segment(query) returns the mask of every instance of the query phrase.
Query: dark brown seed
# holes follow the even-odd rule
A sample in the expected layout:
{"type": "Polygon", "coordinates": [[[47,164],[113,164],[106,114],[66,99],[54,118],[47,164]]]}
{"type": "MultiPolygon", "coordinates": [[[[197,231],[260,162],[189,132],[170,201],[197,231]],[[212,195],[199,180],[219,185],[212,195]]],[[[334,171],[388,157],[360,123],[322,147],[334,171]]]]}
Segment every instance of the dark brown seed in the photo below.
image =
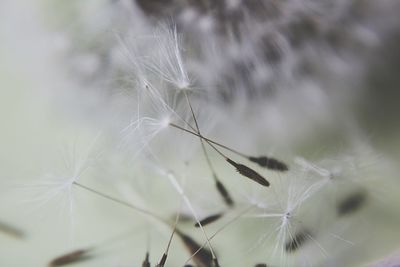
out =
{"type": "Polygon", "coordinates": [[[212,266],[213,258],[211,252],[207,249],[203,247],[203,248],[195,241],[192,238],[185,234],[179,231],[175,232],[179,235],[182,241],[188,250],[192,255],[197,252],[197,254],[193,256],[193,259],[196,264],[200,267],[208,267],[212,266]]]}
{"type": "Polygon", "coordinates": [[[5,223],[1,222],[0,223],[0,231],[13,237],[16,238],[22,239],[24,237],[24,233],[19,229],[18,229],[15,227],[5,223]]]}
{"type": "Polygon", "coordinates": [[[362,208],[365,203],[367,198],[367,194],[363,191],[358,191],[347,197],[340,202],[337,207],[337,211],[340,217],[341,216],[342,216],[353,213],[357,211],[362,208]]]}
{"type": "Polygon", "coordinates": [[[271,170],[281,171],[283,172],[288,170],[289,169],[287,165],[284,163],[278,160],[273,158],[269,158],[265,156],[261,156],[259,157],[249,157],[248,159],[253,162],[263,167],[265,167],[271,170]]]}
{"type": "Polygon", "coordinates": [[[149,254],[147,251],[145,259],[142,264],[142,267],[150,267],[151,266],[149,260],[149,254]]]}
{"type": "Polygon", "coordinates": [[[164,266],[167,259],[167,254],[164,253],[160,261],[156,266],[157,267],[162,267],[164,266]]]}
{"type": "Polygon", "coordinates": [[[217,214],[211,215],[201,220],[195,224],[195,227],[199,227],[201,226],[199,225],[204,226],[213,222],[217,220],[223,216],[223,213],[219,213],[217,214]]]}
{"type": "Polygon", "coordinates": [[[304,229],[302,230],[297,232],[294,237],[286,242],[285,247],[286,252],[291,253],[296,251],[300,247],[307,241],[310,234],[308,233],[310,232],[304,229]]]}
{"type": "Polygon", "coordinates": [[[255,267],[267,267],[267,264],[263,263],[259,263],[254,266],[255,267]]]}
{"type": "Polygon", "coordinates": [[[227,157],[227,162],[236,168],[237,171],[242,175],[264,186],[268,187],[270,184],[267,180],[255,171],[248,167],[242,164],[237,163],[228,158],[227,157]]]}
{"type": "Polygon", "coordinates": [[[90,259],[90,258],[91,257],[86,254],[91,250],[85,249],[78,249],[80,250],[76,250],[67,254],[65,254],[54,259],[49,263],[49,267],[54,267],[61,266],[73,263],[84,261],[90,259]]]}
{"type": "Polygon", "coordinates": [[[230,195],[223,184],[217,179],[216,180],[216,186],[218,191],[222,197],[224,201],[228,206],[232,207],[234,204],[234,203],[230,195]]]}

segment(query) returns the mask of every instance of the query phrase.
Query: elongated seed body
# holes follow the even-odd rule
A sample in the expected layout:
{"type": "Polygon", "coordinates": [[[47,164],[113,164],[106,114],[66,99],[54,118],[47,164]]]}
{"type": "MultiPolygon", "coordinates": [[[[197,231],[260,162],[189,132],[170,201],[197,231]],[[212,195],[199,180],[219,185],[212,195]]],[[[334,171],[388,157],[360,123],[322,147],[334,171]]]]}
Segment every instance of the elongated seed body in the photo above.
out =
{"type": "Polygon", "coordinates": [[[177,233],[188,250],[191,254],[197,253],[193,257],[194,262],[200,267],[208,267],[212,266],[213,258],[211,253],[208,249],[204,248],[203,248],[195,241],[189,236],[179,231],[177,231],[177,233]]]}
{"type": "Polygon", "coordinates": [[[230,164],[235,167],[238,172],[242,175],[260,184],[261,185],[268,187],[270,184],[267,180],[255,171],[252,169],[242,164],[237,163],[232,160],[228,158],[225,160],[230,164]]]}
{"type": "Polygon", "coordinates": [[[201,222],[195,224],[195,227],[200,227],[200,224],[203,226],[204,226],[213,222],[217,220],[223,216],[223,213],[219,213],[217,214],[211,215],[199,221],[201,222]]]}
{"type": "Polygon", "coordinates": [[[151,266],[149,260],[149,254],[147,251],[145,259],[142,264],[142,267],[150,267],[151,266]]]}
{"type": "Polygon", "coordinates": [[[366,202],[367,196],[366,192],[362,191],[360,191],[352,194],[348,196],[338,203],[337,210],[339,216],[342,216],[350,214],[355,212],[362,208],[366,202]]]}
{"type": "Polygon", "coordinates": [[[156,267],[163,267],[165,265],[167,258],[167,254],[164,253],[158,264],[157,263],[156,267]]]}
{"type": "Polygon", "coordinates": [[[58,257],[54,259],[49,263],[49,267],[53,267],[62,266],[69,264],[78,262],[86,260],[90,258],[87,254],[89,250],[85,249],[79,249],[63,255],[58,257]]]}
{"type": "Polygon", "coordinates": [[[24,236],[24,232],[23,234],[22,230],[18,229],[15,227],[11,225],[7,224],[3,222],[0,222],[0,232],[2,232],[6,234],[15,238],[17,238],[22,239],[24,236]]]}
{"type": "Polygon", "coordinates": [[[222,197],[225,203],[230,207],[232,207],[234,204],[234,202],[229,193],[223,184],[218,180],[216,180],[216,186],[218,191],[222,197]]]}
{"type": "Polygon", "coordinates": [[[249,156],[248,159],[253,162],[256,163],[261,166],[267,168],[271,170],[282,171],[280,172],[286,171],[289,169],[287,165],[281,161],[277,160],[278,159],[270,158],[265,156],[253,157],[249,156]]]}

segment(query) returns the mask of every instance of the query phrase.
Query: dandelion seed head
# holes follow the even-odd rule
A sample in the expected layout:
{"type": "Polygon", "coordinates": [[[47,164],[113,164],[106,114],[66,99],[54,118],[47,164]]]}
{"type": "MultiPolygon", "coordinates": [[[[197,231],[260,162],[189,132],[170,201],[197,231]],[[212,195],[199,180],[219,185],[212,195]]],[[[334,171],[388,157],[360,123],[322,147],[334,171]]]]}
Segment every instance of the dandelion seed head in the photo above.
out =
{"type": "MultiPolygon", "coordinates": [[[[84,4],[84,22],[76,21],[77,26],[88,23],[82,34],[74,32],[66,50],[65,66],[78,82],[60,96],[68,114],[73,113],[79,122],[71,122],[78,131],[88,128],[102,128],[106,136],[101,145],[105,150],[103,161],[92,168],[90,159],[80,158],[65,171],[57,168],[36,184],[40,190],[37,200],[51,204],[65,197],[67,205],[85,205],[84,201],[74,197],[76,184],[82,184],[80,194],[91,193],[113,202],[111,211],[107,205],[98,205],[99,219],[96,223],[112,229],[125,224],[137,227],[135,236],[125,237],[141,247],[141,254],[137,261],[129,260],[129,265],[142,263],[144,250],[152,255],[162,255],[165,242],[171,234],[170,214],[189,214],[194,220],[189,223],[179,222],[176,233],[182,237],[173,239],[167,265],[184,266],[184,258],[190,257],[196,261],[196,255],[188,255],[183,246],[188,245],[190,254],[204,242],[204,260],[197,256],[199,266],[219,262],[224,266],[245,266],[259,261],[278,266],[323,266],[330,262],[335,266],[347,266],[339,261],[347,256],[339,248],[347,240],[357,248],[349,248],[349,253],[363,248],[355,242],[360,218],[386,206],[377,201],[386,198],[384,186],[395,188],[390,181],[398,174],[396,165],[390,172],[384,159],[366,136],[359,120],[359,103],[367,99],[372,60],[391,36],[383,11],[390,9],[390,0],[378,4],[371,1],[294,0],[282,1],[149,1],[114,1],[107,4],[106,14],[90,16],[90,4],[84,4]],[[149,210],[143,213],[152,218],[137,218],[134,210],[124,210],[135,205],[149,210]],[[228,232],[213,231],[235,217],[228,232]],[[369,198],[354,193],[358,190],[364,191],[369,198]],[[252,209],[239,216],[244,206],[252,209]],[[108,32],[101,35],[96,25],[108,32]],[[247,179],[240,179],[235,168],[247,179]],[[350,239],[343,234],[353,231],[350,239]],[[148,234],[147,242],[141,235],[148,234]]],[[[124,263],[122,250],[100,252],[103,260],[109,254],[124,263]]],[[[379,229],[366,217],[364,229],[379,229]]],[[[389,217],[380,211],[378,220],[384,221],[389,217]]],[[[398,24],[395,15],[390,25],[398,24]]],[[[82,222],[82,229],[90,228],[82,222]]]]}

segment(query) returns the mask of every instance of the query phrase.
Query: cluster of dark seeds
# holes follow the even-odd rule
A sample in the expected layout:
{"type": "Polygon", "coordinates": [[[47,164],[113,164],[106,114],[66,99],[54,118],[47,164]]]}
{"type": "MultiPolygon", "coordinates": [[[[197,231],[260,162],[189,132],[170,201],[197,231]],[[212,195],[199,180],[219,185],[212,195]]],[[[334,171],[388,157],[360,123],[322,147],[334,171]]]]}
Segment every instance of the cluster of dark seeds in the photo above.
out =
{"type": "MultiPolygon", "coordinates": [[[[167,221],[151,212],[138,207],[117,198],[75,182],[74,185],[82,189],[119,204],[135,210],[156,219],[162,223],[172,227],[172,233],[167,248],[156,265],[156,267],[164,267],[167,262],[169,246],[175,233],[178,236],[186,248],[196,266],[203,267],[219,267],[220,265],[217,258],[212,251],[200,245],[192,238],[187,234],[183,233],[177,226],[181,214],[177,214],[174,226],[167,221]]],[[[200,132],[196,117],[191,106],[189,98],[187,98],[196,126],[187,125],[192,129],[192,131],[171,123],[170,126],[199,138],[204,149],[205,143],[209,145],[243,176],[265,187],[269,187],[270,183],[265,178],[248,166],[238,163],[228,157],[215,146],[219,146],[238,155],[246,158],[250,161],[270,170],[284,172],[289,170],[288,165],[279,160],[270,157],[262,156],[257,157],[249,156],[235,150],[203,136],[200,132]]],[[[355,212],[363,206],[366,200],[366,195],[365,191],[357,191],[338,202],[337,209],[338,216],[344,216],[355,212]]],[[[90,253],[93,249],[79,249],[58,257],[50,261],[49,266],[54,267],[80,262],[91,259],[90,253]]],[[[284,248],[287,253],[294,253],[303,246],[306,242],[312,238],[311,232],[307,228],[302,228],[295,233],[290,239],[286,241],[284,248]]],[[[203,149],[205,157],[209,163],[209,167],[215,182],[217,190],[228,207],[232,207],[234,203],[227,189],[217,177],[208,156],[207,151],[203,149]]],[[[193,225],[196,227],[202,227],[212,223],[222,218],[225,212],[221,212],[207,216],[193,225]]],[[[151,267],[148,251],[142,264],[142,267],[151,267]]],[[[262,263],[255,265],[256,267],[267,266],[262,263]]]]}

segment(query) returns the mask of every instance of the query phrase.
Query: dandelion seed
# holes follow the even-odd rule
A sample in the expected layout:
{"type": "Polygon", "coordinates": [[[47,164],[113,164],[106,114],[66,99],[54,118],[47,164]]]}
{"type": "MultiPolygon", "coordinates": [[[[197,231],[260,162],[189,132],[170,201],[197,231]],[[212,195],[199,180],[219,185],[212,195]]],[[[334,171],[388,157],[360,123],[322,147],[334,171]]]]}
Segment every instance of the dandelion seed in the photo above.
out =
{"type": "Polygon", "coordinates": [[[167,247],[161,259],[157,265],[157,266],[162,267],[164,266],[167,259],[168,254],[170,246],[172,242],[173,237],[176,231],[177,225],[179,221],[180,216],[180,212],[176,214],[175,222],[173,228],[173,230],[170,237],[168,242],[167,247]]]}
{"type": "Polygon", "coordinates": [[[143,261],[142,266],[143,267],[150,267],[151,266],[149,260],[149,254],[150,253],[146,252],[145,260],[143,261]]]}
{"type": "Polygon", "coordinates": [[[167,254],[163,253],[163,254],[159,262],[156,266],[157,267],[163,267],[165,265],[167,258],[167,254]]]}
{"type": "Polygon", "coordinates": [[[189,236],[177,230],[176,232],[179,236],[184,244],[191,254],[195,254],[193,257],[193,259],[198,266],[203,267],[211,267],[215,258],[209,250],[200,246],[200,245],[189,236]]]}
{"type": "Polygon", "coordinates": [[[287,165],[284,163],[274,158],[270,158],[265,156],[254,157],[250,156],[248,159],[253,162],[254,162],[263,167],[265,167],[271,170],[283,171],[287,171],[289,169],[287,165]]]}
{"type": "Polygon", "coordinates": [[[217,179],[215,179],[215,185],[218,191],[222,197],[225,203],[230,207],[231,207],[235,204],[234,203],[232,199],[232,198],[229,193],[226,189],[224,185],[217,179]]]}
{"type": "MultiPolygon", "coordinates": [[[[199,133],[194,132],[179,126],[173,123],[170,123],[170,126],[176,128],[193,135],[197,136],[208,143],[209,145],[213,147],[212,144],[220,147],[232,152],[237,155],[242,157],[248,159],[248,160],[258,164],[259,166],[268,168],[268,169],[280,171],[286,171],[289,169],[288,165],[281,161],[277,159],[264,156],[259,156],[257,157],[253,156],[249,156],[239,151],[222,144],[206,137],[199,133]]],[[[192,126],[186,123],[188,126],[194,130],[192,126]]]]}
{"type": "Polygon", "coordinates": [[[98,133],[83,151],[77,151],[77,142],[70,148],[63,150],[64,153],[62,159],[63,169],[50,172],[45,175],[37,182],[35,182],[34,187],[40,189],[36,197],[31,199],[38,202],[38,205],[42,206],[52,201],[58,200],[62,200],[63,204],[67,206],[71,225],[73,224],[74,202],[73,186],[75,182],[82,178],[89,169],[93,168],[94,163],[102,156],[102,151],[95,151],[96,145],[102,133],[98,133]]]}
{"type": "MultiPolygon", "coordinates": [[[[219,154],[231,165],[235,167],[238,172],[242,175],[262,185],[268,187],[270,184],[267,180],[255,171],[252,169],[242,164],[237,163],[232,160],[229,158],[219,150],[212,144],[209,141],[208,144],[219,154]]],[[[175,124],[171,123],[169,125],[175,128],[188,132],[197,136],[202,137],[202,136],[196,133],[190,131],[175,124]]]]}
{"type": "Polygon", "coordinates": [[[228,206],[233,206],[233,201],[228,192],[221,182],[219,180],[209,157],[206,149],[204,143],[197,120],[191,103],[188,95],[185,90],[184,92],[185,96],[192,115],[193,120],[194,120],[197,132],[198,133],[203,153],[206,159],[206,161],[212,173],[212,177],[213,177],[216,183],[217,189],[220,194],[223,198],[225,202],[228,206]]]}
{"type": "MultiPolygon", "coordinates": [[[[117,203],[131,208],[137,211],[150,216],[156,219],[162,223],[169,226],[171,225],[163,219],[157,215],[151,212],[135,206],[131,204],[108,195],[99,191],[90,188],[81,184],[75,183],[78,186],[83,189],[93,193],[102,197],[109,200],[117,203]]],[[[167,259],[167,255],[169,246],[170,246],[173,234],[176,233],[178,234],[185,245],[193,255],[193,251],[197,251],[200,247],[195,241],[188,236],[184,234],[176,228],[176,225],[179,220],[179,216],[178,215],[175,224],[173,228],[174,229],[168,244],[166,252],[163,255],[159,262],[156,266],[163,267],[167,259]]],[[[202,263],[210,262],[215,259],[213,252],[202,248],[200,252],[194,258],[197,264],[204,267],[211,265],[204,264],[202,265],[202,263]]],[[[208,242],[208,236],[207,238],[207,243],[208,242]]]]}
{"type": "MultiPolygon", "coordinates": [[[[100,250],[106,246],[118,242],[122,239],[125,238],[136,231],[136,229],[130,229],[129,231],[125,231],[117,235],[111,237],[96,244],[92,246],[88,249],[78,249],[71,252],[58,257],[54,259],[50,262],[48,266],[51,267],[62,266],[80,262],[92,259],[94,255],[89,255],[89,253],[93,253],[98,250],[100,250]]],[[[149,258],[149,254],[150,253],[146,252],[146,257],[142,264],[142,267],[150,267],[149,258]]]]}
{"type": "Polygon", "coordinates": [[[174,120],[181,121],[182,120],[180,113],[182,106],[174,100],[169,99],[169,94],[165,95],[164,92],[157,89],[157,83],[155,86],[146,76],[145,70],[136,61],[134,66],[140,74],[138,78],[139,88],[136,101],[137,105],[137,110],[135,116],[129,124],[122,129],[122,141],[121,145],[125,147],[126,143],[135,148],[134,159],[142,152],[147,152],[156,157],[152,152],[151,144],[162,131],[168,127],[170,122],[174,120]]]}
{"type": "Polygon", "coordinates": [[[233,199],[232,198],[227,190],[223,184],[219,180],[214,173],[213,175],[215,182],[216,187],[218,192],[223,199],[223,200],[228,207],[233,207],[234,205],[233,199]]]}
{"type": "Polygon", "coordinates": [[[167,174],[167,176],[172,185],[175,189],[181,196],[183,200],[186,204],[187,206],[190,210],[195,219],[199,224],[199,226],[206,240],[213,258],[217,258],[216,257],[206,232],[199,221],[198,217],[189,199],[184,192],[183,189],[177,181],[174,175],[170,170],[167,174]]]}
{"type": "Polygon", "coordinates": [[[298,173],[292,173],[287,176],[281,177],[279,187],[274,188],[276,202],[271,207],[271,203],[267,206],[261,206],[262,211],[261,214],[256,214],[255,216],[271,221],[275,227],[265,233],[253,246],[255,248],[259,246],[262,242],[272,238],[274,245],[274,249],[270,251],[272,257],[280,256],[281,262],[280,260],[281,265],[286,266],[287,255],[299,247],[299,243],[303,244],[302,235],[310,240],[311,238],[306,231],[296,231],[298,230],[305,229],[302,214],[302,206],[306,204],[308,199],[314,195],[318,184],[314,183],[306,183],[298,173]],[[295,237],[297,233],[299,236],[295,237]]]}
{"type": "Polygon", "coordinates": [[[63,266],[69,264],[81,262],[87,260],[91,258],[88,254],[91,250],[89,249],[79,249],[63,255],[56,258],[51,261],[48,266],[50,267],[54,267],[63,266]]]}
{"type": "MultiPolygon", "coordinates": [[[[251,209],[255,206],[249,206],[249,207],[245,209],[238,214],[221,227],[210,237],[210,240],[214,238],[218,234],[223,231],[223,230],[234,222],[236,221],[251,209]]],[[[197,249],[185,263],[185,264],[195,257],[207,244],[207,242],[205,242],[204,244],[197,249]]]]}
{"type": "Polygon", "coordinates": [[[237,163],[232,160],[228,158],[226,158],[226,161],[230,164],[236,168],[237,172],[238,172],[242,175],[262,185],[268,187],[270,186],[270,183],[263,177],[255,171],[252,169],[242,164],[237,163]]]}
{"type": "MultiPolygon", "coordinates": [[[[102,192],[95,190],[84,185],[77,183],[73,183],[77,186],[85,190],[93,193],[104,198],[114,202],[130,208],[146,215],[148,215],[156,219],[162,223],[169,226],[171,225],[169,223],[159,216],[151,212],[141,208],[119,199],[108,195],[102,192]]],[[[175,232],[179,235],[187,248],[192,252],[193,250],[196,251],[199,247],[195,241],[188,236],[184,234],[177,229],[176,230],[176,225],[179,220],[179,216],[178,215],[175,224],[173,228],[174,229],[168,244],[166,252],[163,255],[160,261],[157,266],[161,267],[165,265],[167,258],[168,249],[171,243],[172,237],[175,232]]],[[[198,262],[206,262],[209,255],[210,261],[215,259],[213,252],[208,250],[204,249],[196,258],[198,262]]],[[[182,196],[185,197],[182,190],[179,186],[175,180],[174,186],[178,186],[178,188],[181,192],[182,196]]],[[[209,242],[209,238],[205,235],[207,239],[207,242],[209,242]]],[[[200,265],[203,266],[211,266],[209,265],[200,265]]],[[[205,234],[204,229],[203,232],[205,234]]]]}
{"type": "Polygon", "coordinates": [[[298,231],[291,239],[286,242],[285,247],[286,252],[290,253],[294,252],[300,248],[308,239],[310,235],[309,231],[305,229],[301,229],[303,230],[298,231]]]}
{"type": "Polygon", "coordinates": [[[214,222],[219,219],[225,214],[223,213],[216,213],[218,214],[211,215],[201,220],[200,221],[200,222],[195,224],[195,227],[199,227],[201,223],[202,226],[204,226],[214,222]]]}
{"type": "Polygon", "coordinates": [[[367,195],[365,191],[358,191],[348,196],[341,201],[339,203],[337,207],[337,212],[339,216],[342,216],[350,214],[356,212],[363,207],[367,199],[367,195]]]}
{"type": "Polygon", "coordinates": [[[15,238],[20,239],[24,238],[25,235],[23,231],[15,227],[10,225],[3,222],[0,222],[0,232],[2,232],[10,236],[15,238]]]}
{"type": "Polygon", "coordinates": [[[190,81],[184,62],[182,55],[181,39],[178,33],[176,25],[170,27],[162,25],[156,34],[156,38],[157,46],[156,50],[157,56],[154,60],[145,62],[145,68],[154,74],[180,89],[190,87],[190,81]]]}

